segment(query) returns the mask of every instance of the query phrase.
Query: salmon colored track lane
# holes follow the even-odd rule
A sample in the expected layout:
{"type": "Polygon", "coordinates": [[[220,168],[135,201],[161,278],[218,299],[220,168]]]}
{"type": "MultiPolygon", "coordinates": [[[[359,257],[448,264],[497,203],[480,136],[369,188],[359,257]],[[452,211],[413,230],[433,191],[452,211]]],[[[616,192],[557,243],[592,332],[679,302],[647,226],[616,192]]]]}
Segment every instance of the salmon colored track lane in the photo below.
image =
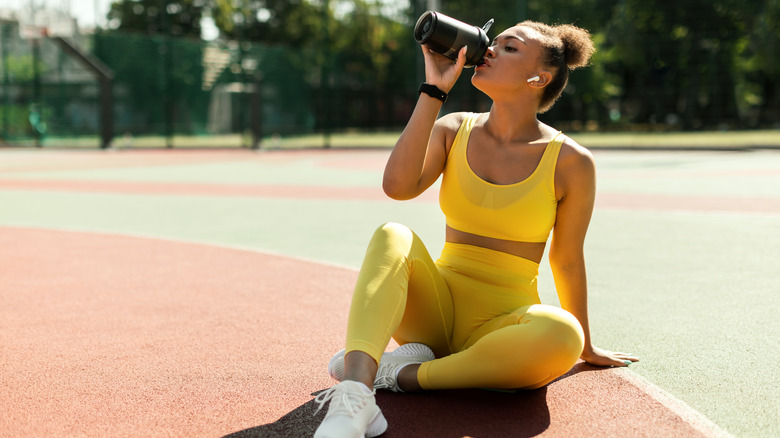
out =
{"type": "MultiPolygon", "coordinates": [[[[315,413],[312,394],[332,385],[324,370],[328,359],[340,347],[355,271],[265,254],[204,245],[110,235],[0,227],[0,406],[0,433],[4,436],[204,436],[310,436],[324,412],[315,413]]],[[[702,436],[702,432],[631,380],[612,370],[598,370],[579,363],[569,375],[538,391],[509,393],[475,390],[406,394],[380,393],[377,398],[391,425],[386,437],[445,436],[702,436]]]]}
{"type": "MultiPolygon", "coordinates": [[[[384,200],[388,199],[379,187],[329,187],[317,186],[210,184],[178,183],[120,182],[112,181],[62,181],[8,180],[0,179],[0,190],[60,191],[82,193],[105,193],[159,195],[223,196],[254,197],[261,197],[283,199],[339,199],[362,200],[384,200]]],[[[423,199],[436,199],[429,192],[423,199]]]]}
{"type": "MultiPolygon", "coordinates": [[[[0,179],[0,190],[54,191],[59,192],[134,194],[153,195],[174,195],[258,197],[285,199],[326,199],[388,201],[389,199],[379,187],[354,187],[267,185],[210,184],[103,181],[31,180],[0,179]]],[[[627,193],[602,193],[597,196],[596,207],[629,210],[758,213],[769,214],[780,214],[780,198],[755,197],[674,195],[627,193]]],[[[414,202],[421,201],[434,202],[438,200],[438,191],[429,190],[415,198],[414,202]]]]}

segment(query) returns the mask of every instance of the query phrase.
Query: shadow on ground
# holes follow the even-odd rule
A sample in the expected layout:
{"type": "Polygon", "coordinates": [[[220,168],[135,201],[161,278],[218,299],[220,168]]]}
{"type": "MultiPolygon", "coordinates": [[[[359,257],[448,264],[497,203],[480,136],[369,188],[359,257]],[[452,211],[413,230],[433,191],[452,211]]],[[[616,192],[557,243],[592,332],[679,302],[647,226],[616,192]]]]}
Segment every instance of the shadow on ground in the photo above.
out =
{"type": "MultiPolygon", "coordinates": [[[[462,436],[531,437],[541,434],[550,426],[550,415],[547,403],[547,387],[536,390],[509,392],[482,390],[477,389],[437,391],[403,394],[381,391],[377,393],[377,402],[388,421],[389,427],[384,437],[388,438],[401,437],[462,436]]],[[[312,400],[290,412],[275,422],[233,433],[223,438],[280,437],[311,437],[326,413],[327,406],[315,415],[318,405],[312,400]]],[[[579,362],[568,373],[556,380],[553,384],[577,373],[600,369],[579,362]]]]}
{"type": "MultiPolygon", "coordinates": [[[[404,394],[382,392],[377,394],[377,401],[388,421],[389,429],[382,437],[421,437],[465,435],[484,436],[504,436],[527,437],[538,435],[549,426],[549,414],[546,403],[546,388],[538,390],[514,393],[507,393],[479,390],[459,390],[404,394]]],[[[324,416],[327,406],[315,415],[317,404],[312,400],[290,412],[275,422],[230,434],[224,438],[276,437],[311,437],[324,416]]]]}

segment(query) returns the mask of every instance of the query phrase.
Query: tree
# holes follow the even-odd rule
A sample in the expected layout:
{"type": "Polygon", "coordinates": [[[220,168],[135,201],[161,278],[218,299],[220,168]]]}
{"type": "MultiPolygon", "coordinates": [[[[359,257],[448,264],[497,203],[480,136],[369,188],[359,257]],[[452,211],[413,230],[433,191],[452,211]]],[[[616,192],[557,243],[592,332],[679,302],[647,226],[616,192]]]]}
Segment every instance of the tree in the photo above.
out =
{"type": "Polygon", "coordinates": [[[323,9],[305,0],[213,0],[211,7],[211,14],[222,36],[227,39],[257,41],[284,44],[293,47],[300,47],[317,41],[322,35],[323,9]]]}
{"type": "MultiPolygon", "coordinates": [[[[441,12],[479,27],[490,18],[496,19],[490,37],[526,18],[551,24],[572,23],[589,30],[598,49],[590,67],[572,74],[569,86],[553,109],[542,117],[547,121],[572,121],[628,124],[637,123],[660,126],[721,127],[724,121],[736,126],[744,126],[748,117],[754,123],[773,123],[780,115],[780,64],[775,56],[780,32],[775,24],[780,18],[780,0],[749,2],[742,0],[679,0],[671,3],[632,0],[443,0],[441,12]]],[[[285,63],[296,69],[295,75],[317,98],[321,108],[316,112],[340,125],[398,124],[397,120],[385,117],[399,99],[413,99],[422,70],[421,55],[412,37],[411,28],[428,4],[423,0],[411,0],[404,14],[386,12],[391,0],[121,0],[114,2],[109,16],[116,29],[158,34],[199,35],[199,21],[204,11],[213,17],[223,39],[229,40],[246,57],[258,45],[284,52],[285,63]]],[[[461,84],[452,91],[447,109],[485,109],[489,102],[477,89],[461,84]]],[[[254,59],[267,70],[268,57],[254,59]]],[[[467,72],[460,82],[469,82],[467,72]]]]}
{"type": "Polygon", "coordinates": [[[747,34],[747,39],[741,48],[739,67],[745,78],[741,103],[748,108],[756,108],[758,112],[752,123],[766,124],[771,126],[780,120],[780,60],[777,55],[780,45],[780,29],[777,25],[780,20],[780,1],[775,0],[760,2],[739,2],[739,12],[747,34]]]}
{"type": "Polygon", "coordinates": [[[413,75],[414,43],[410,29],[393,17],[387,17],[382,13],[384,2],[376,0],[215,0],[211,13],[222,36],[228,39],[287,48],[289,52],[297,57],[296,66],[304,71],[318,103],[319,126],[375,126],[392,124],[393,107],[400,81],[413,75]]]}
{"type": "Polygon", "coordinates": [[[201,38],[201,27],[200,23],[203,15],[205,0],[120,0],[112,3],[107,16],[110,26],[116,30],[128,32],[139,32],[149,34],[163,34],[176,36],[201,38]]]}
{"type": "Polygon", "coordinates": [[[336,21],[332,41],[332,52],[339,85],[345,92],[353,95],[351,109],[353,114],[351,119],[361,119],[366,126],[386,126],[406,122],[394,120],[397,106],[411,95],[416,95],[416,89],[414,73],[414,55],[419,53],[410,29],[399,21],[381,14],[382,2],[375,1],[355,0],[351,11],[336,21]],[[403,89],[408,93],[398,93],[403,89]]]}

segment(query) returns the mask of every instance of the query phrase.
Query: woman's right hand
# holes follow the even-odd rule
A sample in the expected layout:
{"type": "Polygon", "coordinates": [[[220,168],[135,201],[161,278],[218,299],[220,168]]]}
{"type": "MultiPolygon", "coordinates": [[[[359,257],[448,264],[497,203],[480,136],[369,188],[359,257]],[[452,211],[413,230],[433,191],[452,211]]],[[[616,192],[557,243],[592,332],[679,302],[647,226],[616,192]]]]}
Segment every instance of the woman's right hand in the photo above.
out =
{"type": "Polygon", "coordinates": [[[447,93],[453,88],[462,71],[466,61],[466,46],[462,47],[458,54],[458,58],[455,63],[450,59],[429,49],[426,45],[421,45],[425,61],[425,68],[426,82],[437,87],[447,93]]]}

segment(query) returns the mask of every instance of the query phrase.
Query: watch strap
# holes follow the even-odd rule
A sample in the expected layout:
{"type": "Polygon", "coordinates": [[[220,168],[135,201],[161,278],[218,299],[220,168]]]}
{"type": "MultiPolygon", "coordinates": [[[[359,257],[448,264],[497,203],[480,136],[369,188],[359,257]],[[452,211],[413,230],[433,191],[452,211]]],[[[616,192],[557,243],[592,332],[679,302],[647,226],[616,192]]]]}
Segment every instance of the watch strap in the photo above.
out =
{"type": "Polygon", "coordinates": [[[448,94],[437,87],[433,85],[423,82],[418,89],[418,93],[424,93],[432,97],[441,101],[442,102],[446,102],[448,94]]]}

